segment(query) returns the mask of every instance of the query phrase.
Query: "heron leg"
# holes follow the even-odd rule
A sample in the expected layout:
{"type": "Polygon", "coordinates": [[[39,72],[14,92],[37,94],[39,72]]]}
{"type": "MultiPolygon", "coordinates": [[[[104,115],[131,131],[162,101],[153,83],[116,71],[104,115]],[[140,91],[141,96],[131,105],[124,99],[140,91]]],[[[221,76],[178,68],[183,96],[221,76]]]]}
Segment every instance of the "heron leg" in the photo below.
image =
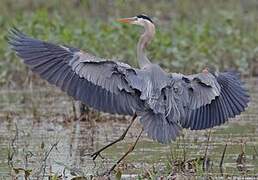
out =
{"type": "Polygon", "coordinates": [[[111,173],[116,167],[127,155],[133,151],[136,146],[136,145],[138,142],[141,136],[144,129],[142,128],[138,136],[137,137],[137,138],[133,145],[129,147],[128,151],[111,167],[109,171],[108,171],[105,173],[109,175],[110,173],[111,175],[111,173]]]}
{"type": "Polygon", "coordinates": [[[120,137],[114,141],[101,148],[95,152],[90,155],[93,159],[94,161],[98,156],[102,156],[99,154],[104,150],[116,143],[122,141],[125,137],[128,131],[132,125],[135,120],[137,116],[136,113],[131,120],[130,124],[129,125],[120,137]]]}
{"type": "Polygon", "coordinates": [[[79,108],[80,116],[85,115],[86,113],[86,115],[90,113],[90,110],[88,106],[81,102],[79,104],[79,108]]]}

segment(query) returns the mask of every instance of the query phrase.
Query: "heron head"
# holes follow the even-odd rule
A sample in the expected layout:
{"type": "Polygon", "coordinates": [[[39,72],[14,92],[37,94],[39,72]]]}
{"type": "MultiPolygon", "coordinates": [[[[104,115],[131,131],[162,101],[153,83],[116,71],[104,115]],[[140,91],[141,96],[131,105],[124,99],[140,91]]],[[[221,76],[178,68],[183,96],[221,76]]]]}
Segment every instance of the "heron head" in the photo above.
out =
{"type": "Polygon", "coordinates": [[[146,16],[148,15],[140,14],[142,15],[138,15],[134,17],[127,18],[123,18],[116,20],[119,22],[138,25],[145,27],[147,26],[145,25],[154,25],[153,22],[150,17],[146,16]]]}

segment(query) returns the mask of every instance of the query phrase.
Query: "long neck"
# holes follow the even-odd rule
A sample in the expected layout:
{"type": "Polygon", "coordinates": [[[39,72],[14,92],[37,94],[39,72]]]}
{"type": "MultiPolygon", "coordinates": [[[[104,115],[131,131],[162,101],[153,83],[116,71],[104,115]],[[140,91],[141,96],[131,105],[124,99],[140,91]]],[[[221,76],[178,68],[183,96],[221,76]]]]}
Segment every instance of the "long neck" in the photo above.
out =
{"type": "Polygon", "coordinates": [[[141,36],[138,42],[137,47],[137,57],[139,64],[140,68],[144,68],[147,65],[151,64],[151,63],[147,57],[145,51],[146,48],[148,44],[149,44],[155,33],[155,26],[153,24],[149,23],[145,23],[144,27],[145,31],[144,32],[141,36]]]}

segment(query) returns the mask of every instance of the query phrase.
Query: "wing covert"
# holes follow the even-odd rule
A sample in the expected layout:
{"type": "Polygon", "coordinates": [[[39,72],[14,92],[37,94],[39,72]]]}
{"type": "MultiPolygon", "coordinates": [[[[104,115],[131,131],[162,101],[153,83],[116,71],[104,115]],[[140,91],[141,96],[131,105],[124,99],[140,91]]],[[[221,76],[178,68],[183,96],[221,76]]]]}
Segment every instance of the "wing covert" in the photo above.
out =
{"type": "Polygon", "coordinates": [[[210,73],[203,72],[198,74],[190,75],[187,76],[185,75],[173,73],[172,76],[172,82],[175,82],[170,86],[172,86],[174,90],[175,88],[180,91],[181,91],[181,93],[177,93],[181,96],[184,105],[188,107],[190,109],[196,109],[207,104],[210,104],[212,100],[220,94],[221,88],[214,75],[210,73]]]}

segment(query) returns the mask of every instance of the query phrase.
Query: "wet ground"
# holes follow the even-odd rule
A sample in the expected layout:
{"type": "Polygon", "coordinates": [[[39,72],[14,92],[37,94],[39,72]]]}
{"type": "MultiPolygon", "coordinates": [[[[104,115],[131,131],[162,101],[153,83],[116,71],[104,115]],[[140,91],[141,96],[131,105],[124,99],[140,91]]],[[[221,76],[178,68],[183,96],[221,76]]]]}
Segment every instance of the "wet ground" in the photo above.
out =
{"type": "MultiPolygon", "coordinates": [[[[76,102],[52,86],[38,87],[31,87],[24,90],[0,90],[0,179],[9,179],[16,176],[23,180],[26,176],[31,178],[44,177],[75,177],[101,174],[111,166],[130,146],[135,140],[140,130],[140,126],[138,122],[133,125],[124,141],[113,146],[102,154],[104,159],[100,158],[93,162],[88,154],[118,137],[128,125],[129,117],[114,116],[98,113],[91,113],[82,121],[78,121],[73,107],[76,102]]],[[[254,80],[247,80],[252,99],[249,107],[246,112],[222,126],[210,130],[196,131],[184,130],[183,135],[170,145],[162,145],[147,138],[144,133],[135,150],[120,164],[119,169],[123,178],[139,178],[150,177],[154,179],[158,177],[176,176],[180,177],[199,176],[224,177],[232,176],[237,177],[258,177],[258,82],[254,80]],[[224,149],[225,153],[221,168],[219,168],[224,149]],[[206,159],[204,164],[202,158],[206,159]]]]}

